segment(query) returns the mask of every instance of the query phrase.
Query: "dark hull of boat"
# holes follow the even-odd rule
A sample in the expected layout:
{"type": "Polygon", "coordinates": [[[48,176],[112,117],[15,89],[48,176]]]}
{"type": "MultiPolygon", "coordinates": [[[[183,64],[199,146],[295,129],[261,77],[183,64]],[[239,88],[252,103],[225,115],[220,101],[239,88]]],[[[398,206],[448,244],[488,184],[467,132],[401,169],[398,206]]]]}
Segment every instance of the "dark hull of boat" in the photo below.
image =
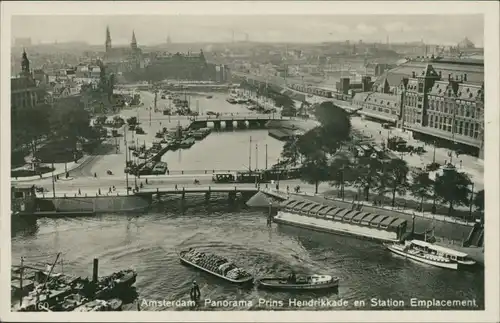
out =
{"type": "Polygon", "coordinates": [[[338,288],[339,283],[339,279],[335,279],[328,283],[322,284],[294,284],[286,282],[287,278],[264,278],[256,280],[256,284],[258,288],[262,289],[275,290],[321,290],[338,288]]]}
{"type": "Polygon", "coordinates": [[[231,279],[227,277],[223,276],[211,271],[211,270],[205,268],[197,265],[185,259],[181,256],[180,255],[180,260],[182,264],[188,265],[206,272],[212,275],[231,283],[241,285],[245,285],[253,283],[253,277],[251,276],[242,279],[236,280],[231,279]]]}

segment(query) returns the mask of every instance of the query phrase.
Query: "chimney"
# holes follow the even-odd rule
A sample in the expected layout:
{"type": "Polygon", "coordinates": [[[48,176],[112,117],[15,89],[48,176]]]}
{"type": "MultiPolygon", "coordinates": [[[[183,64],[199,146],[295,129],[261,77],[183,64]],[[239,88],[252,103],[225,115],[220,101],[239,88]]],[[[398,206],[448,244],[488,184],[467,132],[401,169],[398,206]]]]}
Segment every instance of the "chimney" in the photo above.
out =
{"type": "Polygon", "coordinates": [[[412,78],[415,78],[416,76],[416,75],[415,71],[412,71],[412,78]]]}
{"type": "Polygon", "coordinates": [[[463,81],[466,82],[467,82],[467,76],[466,72],[463,76],[463,81]]]}

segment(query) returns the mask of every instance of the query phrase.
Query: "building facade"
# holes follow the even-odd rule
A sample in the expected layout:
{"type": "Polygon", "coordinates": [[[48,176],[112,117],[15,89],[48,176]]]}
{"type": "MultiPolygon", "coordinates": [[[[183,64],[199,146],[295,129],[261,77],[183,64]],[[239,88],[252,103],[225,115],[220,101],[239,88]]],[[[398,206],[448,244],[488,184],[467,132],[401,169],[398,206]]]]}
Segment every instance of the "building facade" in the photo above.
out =
{"type": "Polygon", "coordinates": [[[217,72],[216,65],[207,63],[203,51],[197,54],[195,53],[177,53],[173,54],[167,53],[158,53],[151,58],[149,65],[145,66],[144,71],[144,77],[150,80],[156,81],[169,80],[179,80],[216,81],[218,72],[220,80],[220,70],[217,72]]]}
{"type": "Polygon", "coordinates": [[[26,108],[32,108],[44,101],[44,91],[39,86],[30,69],[30,62],[28,59],[26,51],[23,51],[22,55],[21,72],[17,77],[11,78],[11,118],[13,122],[15,121],[19,111],[26,108]]]}
{"type": "Polygon", "coordinates": [[[484,83],[480,83],[476,80],[469,82],[468,74],[461,71],[443,76],[442,71],[436,71],[431,64],[427,64],[423,70],[418,73],[414,71],[407,77],[402,78],[398,87],[389,86],[387,79],[378,81],[369,93],[359,93],[354,96],[353,103],[357,108],[361,108],[359,113],[371,118],[391,123],[395,126],[412,131],[414,137],[425,140],[450,142],[463,148],[469,152],[482,158],[484,145],[484,83]]]}

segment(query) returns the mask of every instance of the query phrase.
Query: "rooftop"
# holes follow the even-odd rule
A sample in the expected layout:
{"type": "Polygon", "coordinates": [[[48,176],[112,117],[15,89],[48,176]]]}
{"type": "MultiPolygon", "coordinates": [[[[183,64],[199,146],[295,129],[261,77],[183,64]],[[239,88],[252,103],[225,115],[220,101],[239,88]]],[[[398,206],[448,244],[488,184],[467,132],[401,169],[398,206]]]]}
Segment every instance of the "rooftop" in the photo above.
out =
{"type": "Polygon", "coordinates": [[[407,222],[407,220],[394,216],[387,216],[389,215],[380,216],[376,214],[354,210],[347,208],[331,207],[327,207],[327,205],[308,200],[303,200],[289,199],[281,203],[281,207],[294,210],[300,212],[310,212],[314,210],[313,214],[320,217],[328,217],[333,218],[334,216],[336,220],[349,221],[353,220],[358,223],[368,224],[372,226],[378,226],[380,225],[395,228],[399,227],[407,222]],[[365,221],[369,218],[369,222],[365,221]]]}

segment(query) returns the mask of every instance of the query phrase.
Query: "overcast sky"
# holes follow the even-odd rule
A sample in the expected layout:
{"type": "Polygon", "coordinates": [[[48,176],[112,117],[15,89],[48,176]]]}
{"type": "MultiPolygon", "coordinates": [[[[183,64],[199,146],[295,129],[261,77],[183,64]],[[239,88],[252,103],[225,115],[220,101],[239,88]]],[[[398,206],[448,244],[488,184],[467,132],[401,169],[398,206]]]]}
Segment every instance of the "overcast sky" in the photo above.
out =
{"type": "Polygon", "coordinates": [[[84,41],[93,44],[104,44],[106,26],[109,25],[113,44],[129,44],[134,29],[139,45],[148,45],[164,43],[169,33],[173,42],[231,42],[233,29],[235,40],[245,40],[245,32],[251,41],[276,42],[316,42],[346,40],[356,41],[361,40],[369,42],[376,41],[385,43],[388,36],[390,42],[406,42],[423,40],[427,43],[452,45],[467,37],[478,46],[483,46],[483,15],[347,15],[301,16],[279,15],[257,16],[185,16],[157,16],[147,15],[125,16],[82,16],[12,16],[12,38],[23,37],[30,37],[33,43],[50,42],[84,41]]]}

